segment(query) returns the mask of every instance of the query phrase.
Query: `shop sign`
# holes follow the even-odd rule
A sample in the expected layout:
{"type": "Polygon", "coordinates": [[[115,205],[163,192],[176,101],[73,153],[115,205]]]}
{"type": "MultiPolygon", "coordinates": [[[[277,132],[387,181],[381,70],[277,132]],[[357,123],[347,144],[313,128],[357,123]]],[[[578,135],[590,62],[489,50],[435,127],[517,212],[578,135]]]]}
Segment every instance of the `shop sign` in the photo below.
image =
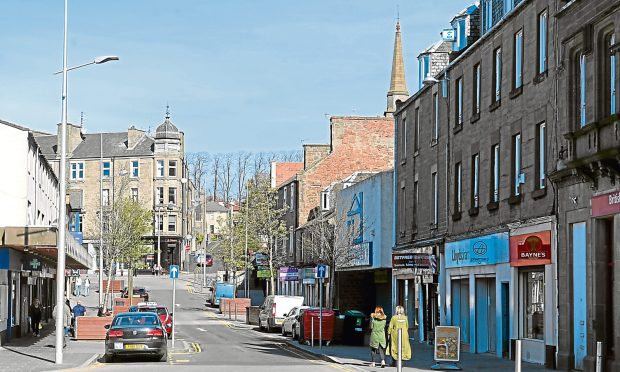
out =
{"type": "Polygon", "coordinates": [[[542,265],[551,264],[551,232],[548,230],[534,233],[512,236],[510,238],[511,266],[521,266],[542,265]]]}
{"type": "Polygon", "coordinates": [[[315,275],[316,268],[314,267],[306,267],[301,270],[300,275],[303,284],[315,285],[315,279],[316,273],[315,275]]]}
{"type": "Polygon", "coordinates": [[[591,213],[592,217],[596,217],[620,213],[620,191],[615,191],[610,193],[605,194],[594,197],[591,200],[591,213]]]}
{"type": "Polygon", "coordinates": [[[474,266],[489,265],[510,262],[508,233],[498,233],[489,235],[447,243],[445,250],[445,260],[446,268],[453,268],[474,266]]]}
{"type": "Polygon", "coordinates": [[[26,270],[34,271],[38,271],[42,270],[42,263],[38,258],[34,257],[30,257],[25,263],[24,268],[26,270]]]}
{"type": "Polygon", "coordinates": [[[460,327],[454,326],[435,326],[434,360],[437,361],[458,362],[460,358],[460,327]]]}
{"type": "Polygon", "coordinates": [[[280,267],[279,270],[279,281],[297,281],[299,278],[299,269],[296,267],[280,267]]]}
{"type": "Polygon", "coordinates": [[[257,272],[257,278],[271,278],[272,276],[272,275],[271,271],[267,268],[268,269],[258,269],[257,272]]]}
{"type": "Polygon", "coordinates": [[[414,273],[420,275],[424,275],[435,274],[437,270],[436,259],[435,255],[420,253],[394,253],[392,256],[392,269],[413,269],[414,273]]]}

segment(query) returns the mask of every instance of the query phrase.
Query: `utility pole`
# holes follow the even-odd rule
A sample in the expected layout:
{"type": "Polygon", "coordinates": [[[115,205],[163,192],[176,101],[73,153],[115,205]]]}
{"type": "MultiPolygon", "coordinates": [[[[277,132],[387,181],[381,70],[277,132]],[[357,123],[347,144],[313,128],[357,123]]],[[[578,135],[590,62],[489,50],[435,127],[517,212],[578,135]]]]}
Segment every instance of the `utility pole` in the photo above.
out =
{"type": "Polygon", "coordinates": [[[245,267],[245,273],[244,277],[245,287],[245,298],[249,298],[249,281],[248,274],[249,276],[248,267],[248,234],[249,212],[249,190],[248,183],[246,183],[246,190],[245,217],[245,245],[244,249],[245,253],[245,257],[244,261],[245,267]]]}

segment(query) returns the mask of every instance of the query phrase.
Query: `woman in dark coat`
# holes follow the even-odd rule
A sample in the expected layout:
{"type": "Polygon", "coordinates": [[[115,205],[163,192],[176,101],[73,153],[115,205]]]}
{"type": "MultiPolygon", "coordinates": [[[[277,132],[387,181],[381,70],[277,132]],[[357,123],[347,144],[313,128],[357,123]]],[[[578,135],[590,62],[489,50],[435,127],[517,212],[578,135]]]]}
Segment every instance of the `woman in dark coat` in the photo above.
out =
{"type": "Polygon", "coordinates": [[[40,337],[40,325],[42,314],[41,307],[38,299],[35,298],[29,309],[29,314],[31,322],[31,328],[33,333],[36,337],[40,337]]]}

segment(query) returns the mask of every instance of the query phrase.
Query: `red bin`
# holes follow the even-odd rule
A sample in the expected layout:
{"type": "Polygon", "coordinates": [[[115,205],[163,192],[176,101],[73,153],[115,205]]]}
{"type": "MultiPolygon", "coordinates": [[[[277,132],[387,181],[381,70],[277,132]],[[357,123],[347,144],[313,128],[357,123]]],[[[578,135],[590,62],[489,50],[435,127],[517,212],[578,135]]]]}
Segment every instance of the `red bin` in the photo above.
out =
{"type": "MultiPolygon", "coordinates": [[[[299,343],[306,343],[310,344],[312,339],[312,325],[314,325],[314,340],[318,343],[320,329],[319,325],[320,319],[320,313],[319,309],[312,308],[314,309],[307,309],[303,310],[303,318],[301,322],[299,343]]],[[[329,345],[333,338],[334,323],[335,315],[333,310],[322,309],[322,341],[329,345]]]]}

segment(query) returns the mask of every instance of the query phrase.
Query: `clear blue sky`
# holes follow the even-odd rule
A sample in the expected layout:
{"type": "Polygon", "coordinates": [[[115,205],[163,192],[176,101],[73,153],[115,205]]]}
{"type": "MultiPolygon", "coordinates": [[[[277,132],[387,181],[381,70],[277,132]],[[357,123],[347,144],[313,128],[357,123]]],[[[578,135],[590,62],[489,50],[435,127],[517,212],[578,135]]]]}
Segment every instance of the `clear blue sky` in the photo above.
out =
{"type": "MultiPolygon", "coordinates": [[[[186,134],[187,150],[212,152],[288,150],[300,148],[301,142],[318,143],[329,141],[329,115],[382,115],[386,105],[397,9],[399,5],[408,88],[412,94],[417,88],[417,53],[438,39],[440,30],[448,26],[452,16],[472,2],[456,0],[307,0],[217,0],[107,0],[103,1],[69,0],[69,66],[85,63],[101,55],[112,54],[120,56],[120,61],[69,72],[69,121],[79,123],[80,112],[84,112],[86,130],[90,132],[126,130],[131,124],[143,129],[153,129],[163,121],[166,104],[170,105],[173,122],[186,134]]],[[[0,35],[0,118],[39,130],[55,131],[60,118],[61,75],[53,75],[62,65],[63,0],[3,0],[2,5],[2,31],[0,35]]]]}

